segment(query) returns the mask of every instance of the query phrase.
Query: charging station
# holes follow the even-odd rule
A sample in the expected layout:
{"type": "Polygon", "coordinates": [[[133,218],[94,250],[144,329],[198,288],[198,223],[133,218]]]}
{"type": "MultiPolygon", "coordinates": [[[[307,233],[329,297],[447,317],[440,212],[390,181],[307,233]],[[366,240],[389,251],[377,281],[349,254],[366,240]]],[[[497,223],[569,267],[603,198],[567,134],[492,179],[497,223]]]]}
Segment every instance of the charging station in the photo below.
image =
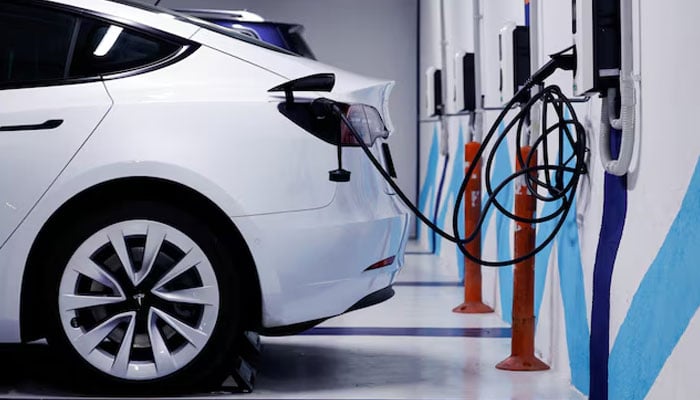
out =
{"type": "Polygon", "coordinates": [[[474,53],[460,52],[455,55],[455,102],[459,111],[473,112],[476,108],[475,75],[475,57],[474,53]]]}
{"type": "Polygon", "coordinates": [[[621,60],[620,49],[621,45],[620,26],[620,2],[612,0],[573,0],[572,7],[572,29],[575,47],[577,67],[574,73],[574,93],[579,96],[594,92],[603,92],[608,88],[616,86],[620,77],[621,60]]]}
{"type": "MultiPolygon", "coordinates": [[[[530,75],[530,44],[529,31],[528,27],[517,25],[513,22],[509,22],[501,28],[499,35],[499,46],[500,82],[499,87],[501,103],[504,104],[510,100],[526,82],[530,75]]],[[[524,96],[517,101],[527,100],[527,96],[524,96]]]]}
{"type": "Polygon", "coordinates": [[[429,67],[426,71],[426,108],[428,116],[434,117],[442,115],[444,109],[442,91],[442,70],[434,67],[429,67]]]}

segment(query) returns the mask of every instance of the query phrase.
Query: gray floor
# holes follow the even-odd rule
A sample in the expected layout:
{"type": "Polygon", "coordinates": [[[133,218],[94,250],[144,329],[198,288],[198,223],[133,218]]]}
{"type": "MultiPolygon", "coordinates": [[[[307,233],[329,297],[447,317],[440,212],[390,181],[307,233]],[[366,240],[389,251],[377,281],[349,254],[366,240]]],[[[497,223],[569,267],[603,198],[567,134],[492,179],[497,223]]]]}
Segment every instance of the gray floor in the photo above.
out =
{"type": "MultiPolygon", "coordinates": [[[[452,271],[445,270],[435,257],[427,255],[410,255],[396,287],[396,296],[383,304],[333,319],[304,335],[282,338],[263,338],[262,366],[259,372],[255,393],[234,396],[224,393],[198,397],[269,399],[583,399],[570,385],[567,376],[558,371],[515,373],[496,370],[494,365],[509,355],[509,328],[495,315],[461,315],[452,313],[451,309],[461,301],[462,288],[455,284],[452,271]]],[[[51,373],[57,368],[45,346],[34,345],[23,348],[9,348],[0,350],[4,368],[13,367],[0,377],[0,398],[50,398],[71,397],[71,393],[61,388],[70,388],[71,377],[57,377],[51,373]]]]}

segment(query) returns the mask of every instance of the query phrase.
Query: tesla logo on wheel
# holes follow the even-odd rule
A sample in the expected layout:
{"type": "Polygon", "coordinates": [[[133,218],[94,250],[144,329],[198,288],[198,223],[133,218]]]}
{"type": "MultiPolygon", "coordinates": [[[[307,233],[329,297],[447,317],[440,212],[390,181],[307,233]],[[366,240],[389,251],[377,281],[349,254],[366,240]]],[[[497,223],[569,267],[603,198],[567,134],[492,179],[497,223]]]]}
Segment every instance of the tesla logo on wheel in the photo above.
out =
{"type": "Polygon", "coordinates": [[[143,299],[145,298],[145,294],[140,293],[133,296],[133,299],[137,301],[140,308],[142,305],[143,299]]]}

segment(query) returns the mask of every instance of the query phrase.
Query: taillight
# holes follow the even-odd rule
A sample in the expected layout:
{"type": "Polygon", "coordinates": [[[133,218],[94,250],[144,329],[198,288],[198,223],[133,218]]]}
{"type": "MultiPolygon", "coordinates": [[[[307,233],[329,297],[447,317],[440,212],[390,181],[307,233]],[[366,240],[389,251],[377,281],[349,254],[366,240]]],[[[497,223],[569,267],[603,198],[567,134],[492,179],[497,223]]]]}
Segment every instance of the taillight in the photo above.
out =
{"type": "MultiPolygon", "coordinates": [[[[285,103],[278,105],[280,112],[296,124],[315,136],[333,145],[337,145],[340,130],[340,138],[342,146],[359,146],[358,141],[344,122],[338,116],[331,114],[319,115],[310,103],[285,103]]],[[[336,103],[346,116],[366,145],[372,146],[378,138],[387,138],[389,133],[378,111],[372,106],[361,104],[350,104],[336,103]]]]}
{"type": "MultiPolygon", "coordinates": [[[[389,133],[383,121],[379,112],[373,107],[362,104],[353,104],[348,107],[346,111],[346,116],[349,121],[363,140],[366,145],[372,146],[378,138],[387,138],[389,133]]],[[[341,121],[341,141],[343,145],[350,146],[359,146],[358,142],[347,125],[341,121]]]]}

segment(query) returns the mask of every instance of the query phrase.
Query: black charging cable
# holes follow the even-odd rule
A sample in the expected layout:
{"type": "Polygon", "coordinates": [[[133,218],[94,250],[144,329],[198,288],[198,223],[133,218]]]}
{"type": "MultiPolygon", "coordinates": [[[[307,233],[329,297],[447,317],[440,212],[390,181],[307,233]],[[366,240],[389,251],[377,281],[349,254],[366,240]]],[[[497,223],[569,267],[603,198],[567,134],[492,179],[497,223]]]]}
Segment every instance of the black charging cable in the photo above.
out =
{"type": "Polygon", "coordinates": [[[424,223],[441,237],[456,244],[465,257],[484,266],[501,267],[511,265],[528,259],[543,250],[556,237],[573,205],[580,177],[587,172],[585,161],[587,149],[585,129],[578,119],[572,104],[559,87],[554,85],[543,88],[522,105],[517,100],[525,97],[535,85],[541,85],[543,81],[558,69],[571,70],[575,69],[575,55],[565,54],[570,48],[551,56],[551,60],[536,72],[504,107],[485,137],[459,188],[452,218],[453,234],[449,234],[426,217],[406,195],[387,172],[341,109],[333,100],[322,98],[314,100],[314,105],[337,115],[349,129],[372,164],[410,210],[424,223]],[[528,254],[508,260],[485,260],[469,253],[464,245],[474,240],[479,240],[489,207],[494,207],[509,219],[523,223],[536,224],[558,219],[552,232],[528,254]],[[549,107],[554,109],[557,122],[547,127],[532,144],[530,153],[524,157],[518,152],[518,164],[522,166],[535,166],[520,169],[494,186],[491,177],[497,149],[517,126],[515,140],[519,147],[528,144],[523,142],[524,134],[528,128],[528,119],[533,106],[540,100],[543,104],[542,122],[546,125],[549,107]],[[492,140],[491,151],[486,160],[484,178],[487,196],[481,217],[474,231],[462,238],[459,229],[460,210],[468,180],[492,140]],[[560,202],[559,206],[549,214],[531,218],[522,218],[509,211],[498,199],[498,195],[510,184],[517,180],[524,181],[530,193],[540,202],[560,202]],[[548,137],[556,132],[558,136],[558,156],[551,162],[548,137]],[[521,105],[519,111],[497,136],[497,130],[508,114],[521,105]],[[568,146],[573,154],[564,160],[564,154],[568,146]],[[538,172],[544,172],[544,181],[538,178],[538,172]],[[543,162],[537,163],[538,148],[543,162]],[[570,118],[565,118],[565,110],[569,112],[570,118]],[[540,188],[545,194],[538,193],[540,188]]]}

